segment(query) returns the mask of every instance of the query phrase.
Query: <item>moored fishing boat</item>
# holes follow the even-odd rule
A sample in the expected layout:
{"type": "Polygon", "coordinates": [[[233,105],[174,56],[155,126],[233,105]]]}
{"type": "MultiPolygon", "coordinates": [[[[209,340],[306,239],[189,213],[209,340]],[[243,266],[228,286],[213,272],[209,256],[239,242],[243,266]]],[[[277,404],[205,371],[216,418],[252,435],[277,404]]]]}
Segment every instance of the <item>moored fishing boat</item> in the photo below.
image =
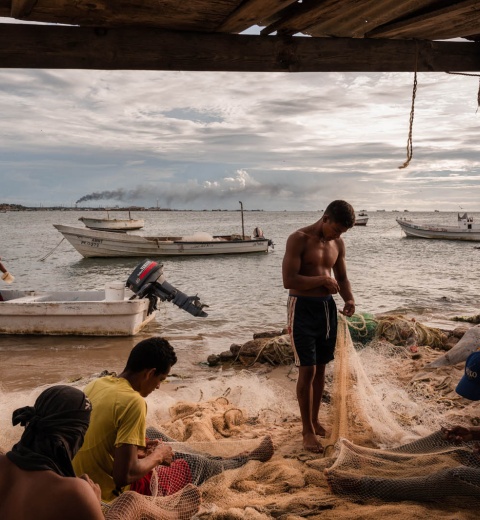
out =
{"type": "Polygon", "coordinates": [[[355,226],[366,226],[368,222],[369,218],[368,213],[364,210],[362,210],[356,214],[355,222],[355,226]]]}
{"type": "Polygon", "coordinates": [[[53,225],[83,257],[141,257],[211,255],[267,252],[272,242],[263,236],[263,232],[257,227],[252,236],[236,234],[217,236],[212,236],[207,233],[198,233],[189,237],[171,236],[161,236],[149,237],[112,232],[91,230],[61,225],[53,225]]]}
{"type": "Polygon", "coordinates": [[[471,241],[480,241],[480,224],[474,222],[474,218],[465,213],[463,215],[457,214],[457,226],[430,225],[419,224],[404,218],[397,218],[396,221],[408,237],[432,239],[454,240],[471,241]]]}

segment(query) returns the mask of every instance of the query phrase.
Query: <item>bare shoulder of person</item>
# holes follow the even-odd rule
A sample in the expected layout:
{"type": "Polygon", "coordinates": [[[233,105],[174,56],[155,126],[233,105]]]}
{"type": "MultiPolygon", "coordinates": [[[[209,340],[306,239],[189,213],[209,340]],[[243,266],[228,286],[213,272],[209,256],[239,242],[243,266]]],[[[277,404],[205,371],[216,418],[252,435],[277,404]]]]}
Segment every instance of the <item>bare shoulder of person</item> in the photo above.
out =
{"type": "Polygon", "coordinates": [[[60,514],[61,511],[69,513],[64,518],[69,518],[69,520],[102,520],[103,516],[99,502],[89,484],[84,480],[77,478],[65,478],[63,481],[62,490],[58,488],[58,497],[54,505],[60,514]]]}
{"type": "Polygon", "coordinates": [[[337,247],[339,251],[345,250],[345,245],[344,241],[342,237],[340,237],[336,239],[336,241],[337,247]]]}

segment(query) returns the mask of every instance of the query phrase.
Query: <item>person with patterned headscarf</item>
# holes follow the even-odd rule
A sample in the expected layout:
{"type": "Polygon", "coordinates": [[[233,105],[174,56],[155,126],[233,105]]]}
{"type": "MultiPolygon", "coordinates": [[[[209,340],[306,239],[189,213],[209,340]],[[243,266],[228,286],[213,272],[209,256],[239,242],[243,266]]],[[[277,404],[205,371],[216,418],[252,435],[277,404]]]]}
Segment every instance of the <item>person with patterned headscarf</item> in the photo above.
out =
{"type": "Polygon", "coordinates": [[[21,438],[6,455],[0,454],[0,519],[5,520],[14,520],[34,518],[38,520],[104,520],[100,504],[100,488],[85,475],[76,479],[71,460],[80,448],[89,424],[91,409],[91,404],[83,392],[70,386],[61,385],[51,387],[42,392],[33,406],[26,406],[13,411],[12,421],[14,426],[19,424],[25,428],[21,438]]]}

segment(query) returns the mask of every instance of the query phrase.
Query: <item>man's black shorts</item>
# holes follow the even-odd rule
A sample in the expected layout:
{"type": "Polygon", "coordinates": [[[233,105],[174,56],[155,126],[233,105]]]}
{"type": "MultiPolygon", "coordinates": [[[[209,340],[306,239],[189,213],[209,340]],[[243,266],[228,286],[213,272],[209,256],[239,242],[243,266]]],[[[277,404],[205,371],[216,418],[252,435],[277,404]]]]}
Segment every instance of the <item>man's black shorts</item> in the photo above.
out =
{"type": "Polygon", "coordinates": [[[337,310],[335,302],[332,296],[320,297],[294,296],[290,295],[288,299],[288,325],[296,366],[312,366],[326,364],[334,359],[334,354],[337,332],[337,310]]]}

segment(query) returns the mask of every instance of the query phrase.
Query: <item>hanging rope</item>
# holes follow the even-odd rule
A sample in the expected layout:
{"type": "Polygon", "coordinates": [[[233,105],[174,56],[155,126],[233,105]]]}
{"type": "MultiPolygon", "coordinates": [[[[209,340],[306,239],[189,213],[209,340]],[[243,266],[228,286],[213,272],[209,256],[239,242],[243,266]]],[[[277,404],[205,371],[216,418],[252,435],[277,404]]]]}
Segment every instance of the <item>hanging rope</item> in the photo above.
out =
{"type": "Polygon", "coordinates": [[[475,113],[477,113],[479,108],[480,108],[480,74],[465,73],[455,72],[446,71],[447,74],[456,75],[468,76],[473,77],[479,77],[479,86],[477,94],[477,109],[475,113]]]}
{"type": "Polygon", "coordinates": [[[412,137],[413,129],[414,111],[414,107],[417,89],[417,77],[418,55],[418,43],[416,43],[415,68],[413,88],[412,97],[412,102],[410,116],[409,127],[409,131],[407,143],[407,157],[406,161],[402,165],[397,168],[401,169],[406,168],[409,164],[413,156],[413,141],[412,137]]]}

